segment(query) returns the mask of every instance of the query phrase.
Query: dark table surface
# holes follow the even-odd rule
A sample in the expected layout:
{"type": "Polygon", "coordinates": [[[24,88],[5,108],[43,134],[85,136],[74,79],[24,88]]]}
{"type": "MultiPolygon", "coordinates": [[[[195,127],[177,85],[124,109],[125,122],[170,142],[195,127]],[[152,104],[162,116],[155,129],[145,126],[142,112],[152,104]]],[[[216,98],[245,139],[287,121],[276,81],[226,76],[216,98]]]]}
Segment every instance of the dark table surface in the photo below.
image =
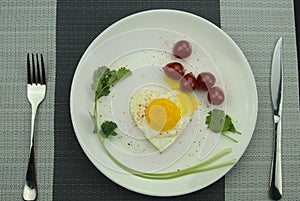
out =
{"type": "MultiPolygon", "coordinates": [[[[61,90],[64,86],[68,86],[71,81],[78,62],[86,48],[99,33],[112,23],[128,15],[145,10],[161,8],[188,10],[191,12],[200,14],[220,27],[220,22],[219,1],[191,1],[190,4],[175,1],[147,2],[137,1],[133,3],[135,4],[116,1],[104,4],[101,2],[90,2],[80,1],[76,2],[68,1],[58,1],[57,24],[57,78],[56,87],[60,94],[56,94],[55,127],[55,161],[54,184],[54,200],[61,199],[75,199],[79,197],[86,197],[92,200],[157,200],[161,198],[151,197],[133,192],[119,186],[111,181],[102,174],[99,174],[99,170],[94,167],[83,152],[74,134],[70,118],[66,118],[62,113],[68,113],[69,109],[69,104],[60,104],[69,102],[68,97],[61,95],[69,93],[70,88],[63,88],[66,90],[61,90]],[[99,13],[99,8],[107,6],[115,11],[103,9],[99,13]],[[63,44],[72,44],[72,46],[66,46],[63,44]],[[104,185],[106,190],[101,191],[104,185]],[[69,51],[70,48],[75,51],[69,51]],[[91,192],[97,192],[91,195],[91,192]],[[76,154],[76,158],[72,157],[76,154]],[[68,68],[63,67],[68,66],[68,68]]],[[[217,182],[200,192],[190,194],[175,198],[169,198],[169,200],[180,200],[184,199],[191,200],[224,200],[224,177],[217,182]]]]}

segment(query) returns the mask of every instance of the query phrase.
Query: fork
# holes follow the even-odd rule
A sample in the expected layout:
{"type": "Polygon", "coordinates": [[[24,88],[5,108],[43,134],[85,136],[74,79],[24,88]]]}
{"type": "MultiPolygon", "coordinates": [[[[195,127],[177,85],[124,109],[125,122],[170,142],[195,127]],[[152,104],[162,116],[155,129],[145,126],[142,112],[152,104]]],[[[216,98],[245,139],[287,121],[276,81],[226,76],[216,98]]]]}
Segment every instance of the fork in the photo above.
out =
{"type": "Polygon", "coordinates": [[[37,189],[36,174],[35,167],[34,144],[34,127],[35,119],[38,107],[45,97],[46,91],[46,80],[44,62],[42,54],[36,55],[27,53],[27,98],[30,103],[32,108],[31,127],[30,149],[30,153],[27,171],[26,176],[26,180],[23,191],[23,198],[25,201],[30,200],[36,200],[37,196],[37,189]],[[31,61],[30,59],[31,56],[31,61]]]}

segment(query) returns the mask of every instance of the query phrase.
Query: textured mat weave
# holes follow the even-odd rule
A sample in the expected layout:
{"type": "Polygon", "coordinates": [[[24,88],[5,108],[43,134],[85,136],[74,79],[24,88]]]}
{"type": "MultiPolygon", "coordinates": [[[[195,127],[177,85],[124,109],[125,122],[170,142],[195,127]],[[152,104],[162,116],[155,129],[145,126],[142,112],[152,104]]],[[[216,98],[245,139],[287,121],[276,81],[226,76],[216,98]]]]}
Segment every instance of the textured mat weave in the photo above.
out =
{"type": "Polygon", "coordinates": [[[246,1],[220,0],[221,22],[221,26],[223,30],[231,36],[242,50],[247,58],[250,64],[256,80],[258,95],[258,116],[255,133],[248,148],[240,161],[225,178],[225,184],[226,200],[268,200],[268,190],[270,171],[272,153],[273,131],[270,86],[271,64],[273,50],[279,37],[283,36],[283,63],[284,85],[282,147],[283,183],[283,196],[282,200],[296,200],[300,198],[300,191],[299,183],[300,179],[299,168],[300,158],[299,151],[300,135],[298,99],[298,71],[296,49],[296,44],[293,0],[284,1],[278,0],[260,0],[246,1]]]}
{"type": "Polygon", "coordinates": [[[0,126],[1,130],[0,137],[0,200],[11,201],[22,200],[21,195],[24,184],[29,155],[31,112],[30,104],[27,99],[26,89],[27,85],[27,68],[26,61],[28,52],[37,53],[43,53],[45,61],[47,77],[47,93],[45,98],[38,111],[35,130],[35,139],[36,143],[35,150],[37,175],[39,192],[39,200],[52,200],[53,169],[54,165],[54,98],[55,76],[55,34],[56,12],[56,2],[46,0],[40,1],[14,1],[9,0],[0,2],[0,89],[1,93],[0,98],[0,126]]]}

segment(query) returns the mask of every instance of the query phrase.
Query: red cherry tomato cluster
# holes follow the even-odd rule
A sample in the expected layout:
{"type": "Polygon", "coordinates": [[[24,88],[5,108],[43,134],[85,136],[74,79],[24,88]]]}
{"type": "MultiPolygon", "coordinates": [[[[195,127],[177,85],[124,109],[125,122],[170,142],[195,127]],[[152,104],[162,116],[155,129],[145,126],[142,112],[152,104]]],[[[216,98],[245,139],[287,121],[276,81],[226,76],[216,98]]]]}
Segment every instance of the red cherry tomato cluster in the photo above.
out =
{"type": "MultiPolygon", "coordinates": [[[[223,103],[225,98],[225,94],[221,88],[217,86],[214,86],[216,82],[216,78],[212,73],[208,72],[203,72],[197,75],[197,79],[192,72],[185,74],[185,70],[182,64],[178,62],[172,62],[167,64],[162,68],[166,76],[172,79],[176,80],[180,80],[180,90],[184,92],[191,92],[197,88],[208,91],[207,96],[208,102],[214,105],[219,105],[223,103]]],[[[192,51],[191,45],[188,41],[182,40],[174,44],[173,50],[173,54],[175,57],[183,59],[191,55],[192,51]]]]}

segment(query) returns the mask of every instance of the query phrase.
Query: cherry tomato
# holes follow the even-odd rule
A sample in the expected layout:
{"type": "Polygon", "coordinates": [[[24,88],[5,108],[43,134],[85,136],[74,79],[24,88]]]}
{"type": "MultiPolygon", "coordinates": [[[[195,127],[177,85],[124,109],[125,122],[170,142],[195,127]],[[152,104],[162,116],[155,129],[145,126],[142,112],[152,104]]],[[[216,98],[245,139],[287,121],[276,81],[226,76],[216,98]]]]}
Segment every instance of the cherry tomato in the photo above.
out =
{"type": "Polygon", "coordinates": [[[173,55],[176,57],[181,59],[186,58],[191,55],[192,51],[192,49],[191,45],[188,41],[184,40],[179,40],[181,41],[176,42],[174,46],[173,47],[173,55]]]}
{"type": "Polygon", "coordinates": [[[175,62],[170,62],[172,63],[168,63],[164,68],[163,66],[163,70],[166,76],[172,79],[176,80],[181,79],[185,72],[185,70],[181,63],[175,62]]]}
{"type": "Polygon", "coordinates": [[[184,76],[180,81],[180,87],[181,91],[186,92],[190,92],[196,89],[197,83],[196,79],[192,72],[189,73],[185,75],[184,76]]]}
{"type": "Polygon", "coordinates": [[[225,99],[225,95],[223,91],[220,87],[215,86],[213,87],[208,89],[207,100],[208,98],[209,103],[213,104],[214,105],[221,105],[219,104],[223,103],[224,99],[225,99]]]}
{"type": "Polygon", "coordinates": [[[200,88],[200,89],[207,90],[215,85],[216,79],[214,75],[212,73],[208,72],[204,72],[200,73],[197,77],[197,83],[200,88]]]}

